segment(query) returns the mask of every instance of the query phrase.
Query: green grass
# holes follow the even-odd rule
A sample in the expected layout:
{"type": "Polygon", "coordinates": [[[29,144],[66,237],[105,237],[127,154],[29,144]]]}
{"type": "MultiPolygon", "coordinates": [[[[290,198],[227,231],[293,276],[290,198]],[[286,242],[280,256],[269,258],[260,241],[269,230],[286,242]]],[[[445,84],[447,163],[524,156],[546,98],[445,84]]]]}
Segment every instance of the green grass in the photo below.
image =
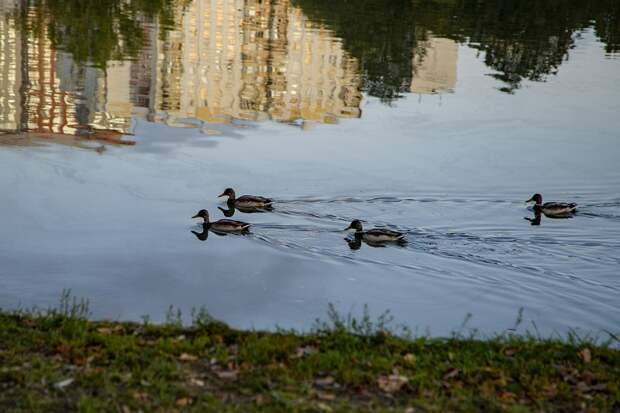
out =
{"type": "Polygon", "coordinates": [[[238,331],[212,319],[205,311],[194,312],[192,327],[181,326],[180,317],[170,310],[169,322],[163,325],[98,321],[88,321],[88,303],[69,300],[67,295],[58,311],[0,312],[0,412],[106,411],[125,412],[150,411],[309,411],[394,411],[398,412],[489,411],[525,412],[530,411],[620,411],[620,352],[610,346],[572,337],[563,340],[507,335],[482,340],[458,335],[444,339],[424,337],[404,338],[386,331],[389,319],[385,317],[373,324],[367,315],[360,320],[342,318],[331,309],[329,322],[318,323],[312,333],[238,331]]]}

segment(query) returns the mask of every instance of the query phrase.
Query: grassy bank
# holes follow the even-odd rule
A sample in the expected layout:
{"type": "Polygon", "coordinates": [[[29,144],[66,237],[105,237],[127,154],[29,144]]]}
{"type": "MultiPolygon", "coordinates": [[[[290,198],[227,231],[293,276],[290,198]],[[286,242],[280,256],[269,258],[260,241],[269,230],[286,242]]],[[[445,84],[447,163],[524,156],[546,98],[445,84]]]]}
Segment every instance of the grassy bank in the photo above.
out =
{"type": "Polygon", "coordinates": [[[396,337],[366,320],[349,322],[333,316],[330,322],[317,326],[314,332],[304,335],[287,332],[270,333],[234,330],[202,313],[195,315],[193,327],[183,327],[174,321],[165,325],[86,321],[79,305],[41,314],[0,312],[0,411],[114,411],[118,412],[159,411],[383,411],[419,412],[432,411],[620,411],[620,351],[593,343],[505,336],[484,340],[462,337],[444,339],[396,337]]]}

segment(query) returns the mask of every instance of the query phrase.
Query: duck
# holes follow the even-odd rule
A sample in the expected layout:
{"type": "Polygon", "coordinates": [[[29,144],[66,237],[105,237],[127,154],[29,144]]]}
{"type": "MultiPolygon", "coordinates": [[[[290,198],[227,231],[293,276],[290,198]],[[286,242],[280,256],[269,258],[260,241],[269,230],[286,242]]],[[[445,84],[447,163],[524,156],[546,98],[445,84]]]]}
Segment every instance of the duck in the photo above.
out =
{"type": "Polygon", "coordinates": [[[355,230],[355,238],[364,240],[371,243],[394,242],[403,241],[405,237],[405,234],[400,232],[390,230],[382,228],[375,228],[365,231],[360,220],[356,219],[351,222],[351,224],[344,230],[355,230]]]}
{"type": "Polygon", "coordinates": [[[203,209],[191,218],[203,218],[203,229],[206,224],[207,228],[216,232],[222,232],[226,233],[233,232],[243,232],[249,230],[250,224],[244,222],[226,219],[222,219],[214,222],[209,222],[209,214],[207,210],[203,209]]]}
{"type": "Polygon", "coordinates": [[[228,198],[227,203],[229,206],[233,206],[240,209],[266,208],[270,208],[273,202],[271,199],[262,196],[244,195],[238,198],[236,196],[235,191],[231,188],[226,188],[223,193],[218,196],[217,198],[227,196],[228,198]]]}
{"type": "Polygon", "coordinates": [[[536,192],[531,198],[526,201],[526,203],[535,202],[534,207],[534,212],[540,214],[541,212],[547,216],[564,216],[572,214],[576,211],[577,205],[576,203],[554,202],[547,202],[543,204],[542,199],[543,201],[542,195],[536,192]]]}

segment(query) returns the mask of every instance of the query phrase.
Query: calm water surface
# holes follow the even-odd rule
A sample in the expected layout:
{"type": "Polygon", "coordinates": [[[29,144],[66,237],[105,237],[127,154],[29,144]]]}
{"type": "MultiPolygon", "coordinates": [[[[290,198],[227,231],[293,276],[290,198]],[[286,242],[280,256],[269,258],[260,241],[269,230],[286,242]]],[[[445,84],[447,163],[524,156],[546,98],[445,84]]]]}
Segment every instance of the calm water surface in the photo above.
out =
{"type": "Polygon", "coordinates": [[[55,304],[63,288],[90,299],[94,317],[137,319],[145,313],[160,321],[170,304],[184,311],[204,305],[215,317],[240,327],[272,328],[277,325],[305,329],[333,303],[342,311],[358,313],[366,303],[374,314],[390,309],[398,322],[436,334],[452,332],[470,312],[469,326],[490,334],[511,327],[521,307],[527,326],[549,334],[575,328],[594,332],[620,330],[620,9],[615,1],[556,2],[518,1],[360,1],[145,0],[85,2],[74,0],[3,0],[0,4],[0,204],[0,308],[55,304]],[[274,212],[245,214],[237,210],[232,218],[254,223],[248,236],[200,235],[201,227],[189,218],[203,207],[216,219],[223,217],[217,195],[230,185],[240,193],[267,195],[277,200],[274,212]],[[349,248],[343,228],[353,219],[408,232],[407,246],[349,248]],[[549,200],[575,200],[581,207],[573,218],[535,220],[523,201],[539,191],[549,200]]]}

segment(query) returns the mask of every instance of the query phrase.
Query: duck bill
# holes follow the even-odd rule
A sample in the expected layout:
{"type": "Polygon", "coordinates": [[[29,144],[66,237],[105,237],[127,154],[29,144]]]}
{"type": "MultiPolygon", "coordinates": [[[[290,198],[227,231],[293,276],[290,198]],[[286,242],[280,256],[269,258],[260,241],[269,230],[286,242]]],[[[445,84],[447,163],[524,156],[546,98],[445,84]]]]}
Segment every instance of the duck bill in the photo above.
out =
{"type": "Polygon", "coordinates": [[[525,201],[525,203],[534,202],[534,198],[533,197],[525,201]]]}
{"type": "Polygon", "coordinates": [[[202,217],[198,214],[197,214],[193,216],[192,219],[196,218],[200,218],[202,217]]]}
{"type": "Polygon", "coordinates": [[[223,194],[218,195],[218,198],[225,197],[226,195],[226,193],[221,193],[223,194]]]}
{"type": "Polygon", "coordinates": [[[343,231],[347,231],[352,229],[351,225],[350,225],[343,230],[343,231]]]}

